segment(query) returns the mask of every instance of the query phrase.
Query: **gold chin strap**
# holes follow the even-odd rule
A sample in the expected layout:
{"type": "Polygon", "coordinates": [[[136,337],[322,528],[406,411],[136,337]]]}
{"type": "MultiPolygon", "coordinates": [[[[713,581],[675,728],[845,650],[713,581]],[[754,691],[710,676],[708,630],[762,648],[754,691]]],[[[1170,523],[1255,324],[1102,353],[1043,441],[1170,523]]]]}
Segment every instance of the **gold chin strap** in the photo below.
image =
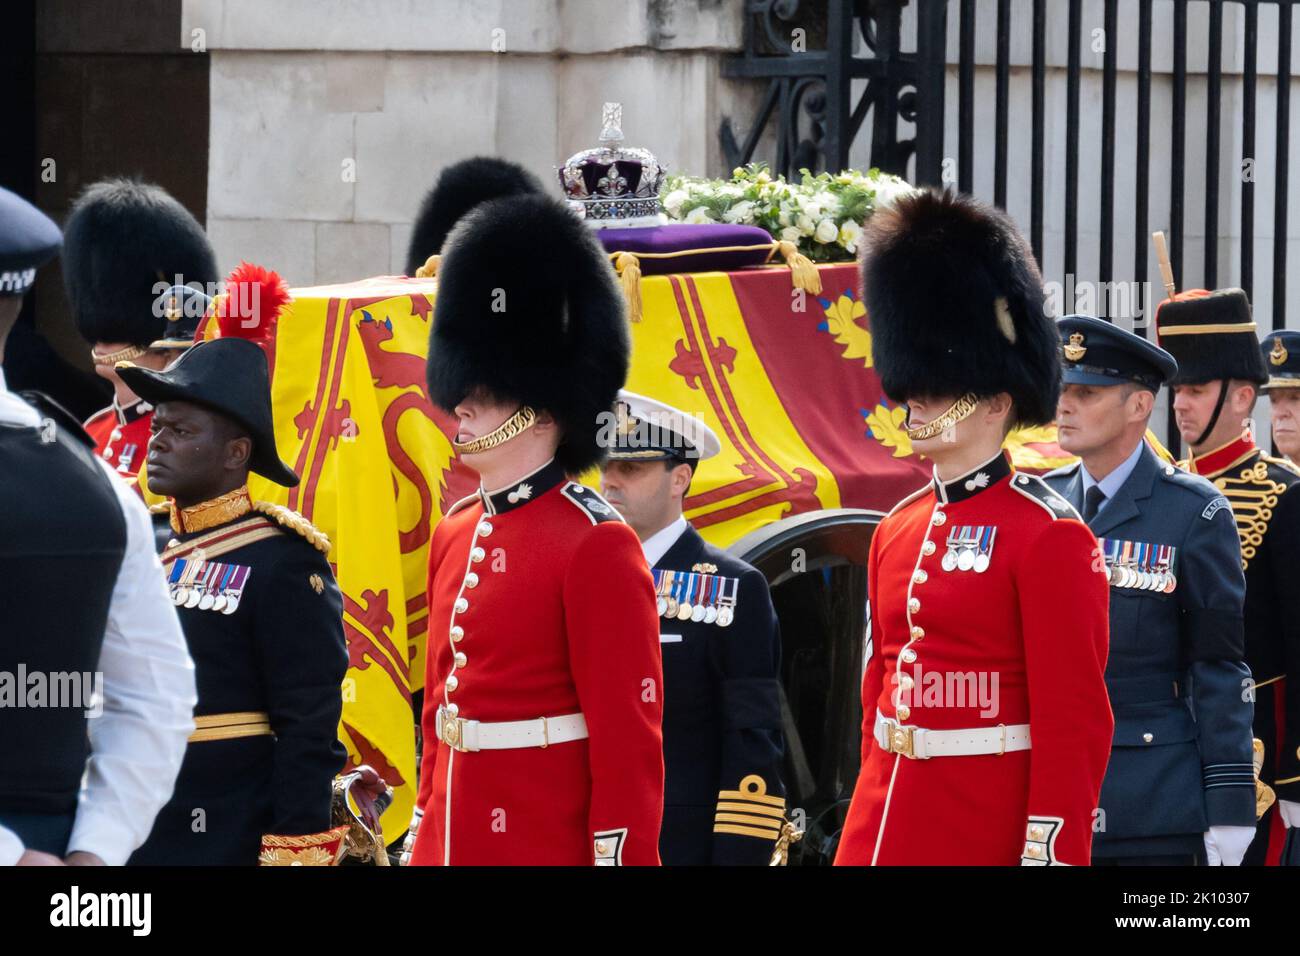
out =
{"type": "Polygon", "coordinates": [[[535,410],[525,404],[500,426],[488,434],[464,443],[453,441],[453,446],[459,454],[471,454],[483,452],[499,446],[520,434],[535,424],[537,416],[535,410]]]}
{"type": "Polygon", "coordinates": [[[98,366],[115,366],[119,363],[129,361],[144,355],[147,350],[137,346],[129,346],[115,352],[102,354],[91,350],[92,362],[98,366]]]}
{"type": "Polygon", "coordinates": [[[934,437],[968,417],[977,408],[978,400],[973,393],[967,393],[959,398],[942,414],[924,425],[905,429],[907,437],[913,441],[929,439],[934,437]]]}

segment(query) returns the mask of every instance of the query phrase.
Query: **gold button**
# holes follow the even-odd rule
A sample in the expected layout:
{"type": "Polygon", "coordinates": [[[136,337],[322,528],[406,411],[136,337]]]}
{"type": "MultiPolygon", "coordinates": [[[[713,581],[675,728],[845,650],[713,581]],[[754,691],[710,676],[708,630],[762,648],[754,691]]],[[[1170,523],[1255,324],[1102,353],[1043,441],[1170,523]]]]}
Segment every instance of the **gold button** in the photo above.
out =
{"type": "Polygon", "coordinates": [[[1044,829],[1040,826],[1034,826],[1030,828],[1030,835],[1033,840],[1040,841],[1044,838],[1044,829]]]}
{"type": "Polygon", "coordinates": [[[462,596],[457,598],[454,605],[454,609],[456,613],[463,613],[468,609],[469,603],[467,599],[462,596]]]}
{"type": "Polygon", "coordinates": [[[914,583],[921,584],[925,583],[928,577],[927,572],[921,569],[917,569],[914,574],[913,579],[914,583]]]}
{"type": "Polygon", "coordinates": [[[927,556],[934,554],[936,547],[936,543],[932,540],[927,539],[924,543],[922,549],[922,553],[927,556]]]}
{"type": "Polygon", "coordinates": [[[1148,743],[1152,742],[1154,738],[1152,733],[1148,732],[1143,734],[1143,738],[1144,742],[1148,743]]]}
{"type": "Polygon", "coordinates": [[[908,674],[902,674],[900,677],[900,686],[905,690],[909,690],[915,685],[913,680],[908,674]]]}
{"type": "Polygon", "coordinates": [[[1026,853],[1031,857],[1037,857],[1041,855],[1041,848],[1035,844],[1029,844],[1026,849],[1026,853]]]}
{"type": "Polygon", "coordinates": [[[941,511],[936,511],[932,517],[932,523],[936,526],[942,526],[946,521],[946,514],[941,511]]]}
{"type": "Polygon", "coordinates": [[[466,588],[475,588],[479,582],[479,578],[477,574],[473,572],[466,574],[465,583],[466,588]]]}
{"type": "Polygon", "coordinates": [[[897,708],[897,717],[900,721],[904,721],[908,719],[910,715],[910,708],[906,705],[899,705],[897,708]]]}
{"type": "Polygon", "coordinates": [[[478,535],[482,537],[487,537],[492,533],[493,527],[487,520],[481,521],[476,530],[478,535]]]}
{"type": "Polygon", "coordinates": [[[484,549],[480,547],[474,547],[470,554],[470,560],[474,563],[479,563],[484,559],[485,555],[484,549]]]}
{"type": "Polygon", "coordinates": [[[596,841],[595,846],[595,851],[597,855],[603,855],[607,854],[608,850],[607,844],[603,841],[596,841]]]}
{"type": "Polygon", "coordinates": [[[923,628],[919,626],[913,626],[911,629],[911,636],[914,641],[920,640],[925,636],[925,632],[923,628]]]}
{"type": "Polygon", "coordinates": [[[455,642],[463,641],[464,633],[463,628],[456,624],[455,626],[451,627],[450,632],[451,639],[455,642]]]}
{"type": "Polygon", "coordinates": [[[456,690],[459,683],[458,678],[454,675],[450,675],[446,681],[446,689],[448,692],[452,692],[456,690]]]}
{"type": "Polygon", "coordinates": [[[908,600],[908,608],[910,613],[915,614],[920,610],[921,604],[920,599],[913,597],[908,600]]]}
{"type": "Polygon", "coordinates": [[[916,652],[912,648],[907,648],[902,651],[901,658],[905,663],[911,664],[915,662],[917,658],[916,652]]]}
{"type": "Polygon", "coordinates": [[[455,666],[458,668],[465,668],[467,664],[467,660],[466,655],[462,652],[456,652],[454,656],[455,666]]]}

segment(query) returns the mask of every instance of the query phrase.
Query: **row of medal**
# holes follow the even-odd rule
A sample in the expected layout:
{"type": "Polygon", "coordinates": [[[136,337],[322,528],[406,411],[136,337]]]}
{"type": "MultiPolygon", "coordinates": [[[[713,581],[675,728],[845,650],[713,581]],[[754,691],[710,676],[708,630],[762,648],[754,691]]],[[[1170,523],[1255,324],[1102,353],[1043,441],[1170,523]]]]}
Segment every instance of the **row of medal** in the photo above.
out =
{"type": "Polygon", "coordinates": [[[1101,538],[1099,542],[1106,562],[1110,583],[1113,587],[1171,593],[1176,589],[1177,581],[1172,569],[1177,548],[1173,546],[1123,540],[1101,538]]]}
{"type": "Polygon", "coordinates": [[[982,573],[989,569],[997,528],[993,526],[962,526],[953,528],[946,541],[947,550],[941,561],[941,566],[947,573],[955,570],[982,573]]]}
{"type": "Polygon", "coordinates": [[[727,627],[734,619],[739,583],[739,579],[709,574],[661,569],[653,571],[658,612],[661,617],[683,621],[688,620],[727,627]]]}
{"type": "Polygon", "coordinates": [[[168,586],[172,601],[178,607],[195,608],[233,614],[238,608],[251,571],[247,566],[202,561],[191,559],[177,559],[172,566],[168,579],[168,586]]]}

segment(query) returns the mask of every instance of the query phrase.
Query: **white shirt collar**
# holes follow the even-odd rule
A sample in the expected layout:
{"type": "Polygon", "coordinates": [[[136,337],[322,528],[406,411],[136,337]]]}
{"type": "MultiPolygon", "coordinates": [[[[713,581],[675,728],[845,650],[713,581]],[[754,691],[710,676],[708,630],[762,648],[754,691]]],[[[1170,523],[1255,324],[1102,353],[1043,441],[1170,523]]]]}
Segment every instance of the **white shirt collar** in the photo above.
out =
{"type": "Polygon", "coordinates": [[[679,515],[677,519],[645,540],[642,545],[648,566],[652,568],[660,561],[686,530],[688,526],[686,519],[679,515]]]}
{"type": "Polygon", "coordinates": [[[9,391],[2,368],[0,368],[0,423],[15,424],[27,427],[36,427],[40,425],[41,417],[37,411],[16,395],[9,391]]]}
{"type": "Polygon", "coordinates": [[[1139,441],[1137,446],[1128,458],[1099,482],[1090,474],[1086,466],[1081,463],[1081,473],[1084,495],[1095,485],[1099,485],[1105,497],[1102,507],[1114,497],[1134,470],[1142,453],[1144,441],[1139,441]]]}

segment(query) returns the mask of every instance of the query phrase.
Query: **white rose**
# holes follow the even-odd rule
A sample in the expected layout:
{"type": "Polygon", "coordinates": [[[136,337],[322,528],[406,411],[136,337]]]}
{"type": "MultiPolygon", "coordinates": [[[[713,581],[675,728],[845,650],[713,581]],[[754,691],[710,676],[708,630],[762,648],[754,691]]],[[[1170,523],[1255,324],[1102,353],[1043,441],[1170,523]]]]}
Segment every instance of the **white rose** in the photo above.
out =
{"type": "Polygon", "coordinates": [[[736,204],[725,211],[723,218],[726,223],[740,223],[744,224],[751,223],[753,219],[753,212],[755,204],[751,201],[746,200],[736,204]]]}
{"type": "Polygon", "coordinates": [[[800,213],[797,218],[796,225],[802,235],[808,236],[814,233],[816,226],[811,217],[804,213],[800,213]]]}
{"type": "Polygon", "coordinates": [[[862,232],[860,224],[854,220],[846,220],[841,226],[839,230],[839,243],[846,251],[852,254],[856,252],[856,246],[862,232]]]}
{"type": "Polygon", "coordinates": [[[780,236],[782,240],[792,242],[797,244],[803,236],[798,228],[794,226],[788,226],[781,230],[780,236]]]}
{"type": "Polygon", "coordinates": [[[823,219],[818,224],[815,230],[814,235],[815,240],[821,243],[828,243],[834,241],[840,233],[832,219],[823,219]]]}
{"type": "Polygon", "coordinates": [[[682,188],[671,192],[666,195],[663,201],[663,205],[666,212],[673,218],[678,218],[682,205],[689,197],[688,192],[682,188]]]}
{"type": "Polygon", "coordinates": [[[692,209],[685,217],[684,222],[691,224],[695,224],[714,223],[715,221],[710,215],[707,208],[703,206],[699,206],[692,209]]]}

